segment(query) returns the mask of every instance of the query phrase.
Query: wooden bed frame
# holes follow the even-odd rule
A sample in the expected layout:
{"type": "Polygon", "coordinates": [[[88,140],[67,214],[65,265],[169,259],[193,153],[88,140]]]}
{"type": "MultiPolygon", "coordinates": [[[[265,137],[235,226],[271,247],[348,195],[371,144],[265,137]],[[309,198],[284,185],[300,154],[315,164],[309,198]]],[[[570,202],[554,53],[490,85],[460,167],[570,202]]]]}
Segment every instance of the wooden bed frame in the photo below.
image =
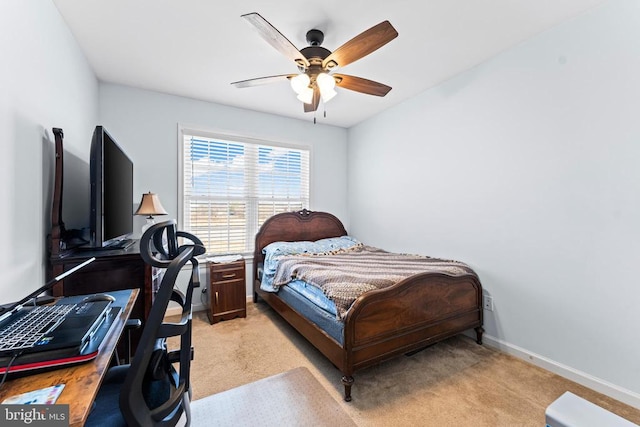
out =
{"type": "Polygon", "coordinates": [[[475,328],[477,344],[481,344],[483,331],[482,288],[478,278],[473,276],[454,277],[443,273],[423,273],[412,276],[388,288],[368,292],[359,297],[348,312],[344,322],[344,344],[342,345],[316,325],[288,305],[275,293],[261,291],[257,268],[264,260],[263,248],[274,241],[315,241],[323,238],[343,236],[347,234],[342,222],[333,215],[325,212],[314,212],[306,210],[278,214],[266,220],[256,235],[253,267],[254,289],[254,303],[260,297],[266,302],[334,364],[343,373],[344,399],[350,401],[354,372],[393,357],[420,349],[469,329],[475,328]]]}

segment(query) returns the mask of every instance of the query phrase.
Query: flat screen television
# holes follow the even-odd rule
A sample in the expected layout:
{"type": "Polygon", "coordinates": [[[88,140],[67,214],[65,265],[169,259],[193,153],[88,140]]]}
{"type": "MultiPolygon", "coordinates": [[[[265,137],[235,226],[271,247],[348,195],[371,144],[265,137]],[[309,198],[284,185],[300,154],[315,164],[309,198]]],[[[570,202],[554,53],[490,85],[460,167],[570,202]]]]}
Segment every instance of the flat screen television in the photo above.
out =
{"type": "Polygon", "coordinates": [[[109,133],[101,126],[97,126],[92,137],[90,156],[90,182],[91,186],[90,217],[90,247],[111,249],[122,248],[130,245],[132,241],[128,239],[133,232],[133,163],[109,133]]]}

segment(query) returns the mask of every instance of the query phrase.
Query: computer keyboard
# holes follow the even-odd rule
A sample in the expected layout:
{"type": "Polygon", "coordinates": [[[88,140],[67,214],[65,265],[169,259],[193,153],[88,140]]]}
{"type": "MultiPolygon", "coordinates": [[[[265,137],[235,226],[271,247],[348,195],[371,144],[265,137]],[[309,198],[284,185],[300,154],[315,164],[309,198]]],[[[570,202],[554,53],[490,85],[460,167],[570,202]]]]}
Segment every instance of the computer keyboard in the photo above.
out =
{"type": "Polygon", "coordinates": [[[61,323],[67,314],[77,306],[77,304],[58,304],[60,305],[42,306],[36,307],[25,315],[19,318],[0,329],[0,351],[17,351],[33,347],[42,337],[61,323]]]}

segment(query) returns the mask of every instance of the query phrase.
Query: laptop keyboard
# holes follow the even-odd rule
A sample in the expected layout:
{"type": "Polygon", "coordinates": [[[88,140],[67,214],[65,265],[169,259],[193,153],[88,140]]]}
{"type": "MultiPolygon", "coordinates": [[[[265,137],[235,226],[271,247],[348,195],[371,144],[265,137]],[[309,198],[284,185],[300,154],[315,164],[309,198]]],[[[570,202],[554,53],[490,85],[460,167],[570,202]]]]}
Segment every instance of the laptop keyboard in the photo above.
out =
{"type": "Polygon", "coordinates": [[[76,304],[58,304],[60,305],[42,306],[36,307],[24,316],[7,325],[0,330],[0,351],[16,351],[31,348],[47,333],[61,323],[67,314],[77,306],[76,304]]]}

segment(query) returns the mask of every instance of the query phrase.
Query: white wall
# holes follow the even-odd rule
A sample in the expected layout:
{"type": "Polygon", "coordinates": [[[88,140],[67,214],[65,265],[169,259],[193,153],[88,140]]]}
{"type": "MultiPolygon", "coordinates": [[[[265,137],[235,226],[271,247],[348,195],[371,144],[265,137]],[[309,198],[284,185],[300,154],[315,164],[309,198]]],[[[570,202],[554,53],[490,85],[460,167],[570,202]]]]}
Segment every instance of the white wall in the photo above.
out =
{"type": "Polygon", "coordinates": [[[346,180],[346,129],[292,119],[175,96],[118,85],[100,83],[100,120],[132,159],[134,163],[134,195],[140,198],[143,192],[157,192],[170,217],[176,217],[178,210],[177,190],[178,182],[178,123],[186,125],[267,140],[307,145],[312,147],[311,182],[311,209],[334,212],[340,219],[347,220],[346,180]]]}
{"type": "Polygon", "coordinates": [[[491,341],[569,371],[576,371],[582,379],[592,376],[606,390],[636,406],[640,405],[640,342],[637,338],[640,321],[640,277],[638,273],[640,251],[640,3],[634,0],[616,0],[543,34],[364,123],[349,130],[349,210],[352,233],[367,243],[392,250],[411,252],[466,261],[478,272],[486,292],[494,298],[495,311],[485,313],[485,327],[491,341]]]}
{"type": "MultiPolygon", "coordinates": [[[[0,120],[2,155],[0,159],[0,222],[2,226],[3,243],[0,247],[0,304],[13,301],[44,284],[47,252],[46,236],[50,230],[50,222],[54,159],[54,137],[51,129],[58,126],[64,130],[65,164],[82,169],[82,159],[87,162],[92,129],[97,119],[98,83],[86,60],[52,2],[37,0],[3,0],[0,5],[0,120]]],[[[78,216],[71,210],[63,219],[70,228],[75,228],[78,216]]],[[[74,182],[72,178],[65,176],[66,181],[74,182]]],[[[85,189],[88,195],[89,186],[87,181],[85,189]]],[[[89,208],[87,195],[86,212],[89,208]]]]}
{"type": "MultiPolygon", "coordinates": [[[[307,145],[311,147],[311,209],[332,212],[347,224],[347,131],[341,128],[287,118],[174,96],[118,85],[100,83],[100,121],[134,161],[134,195],[141,197],[142,193],[150,191],[157,193],[169,214],[167,218],[176,218],[178,211],[178,123],[195,127],[273,141],[307,145]]],[[[144,218],[137,218],[134,227],[138,230],[144,222],[144,218]]],[[[252,294],[251,287],[247,286],[247,295],[252,294]]],[[[197,305],[198,297],[193,301],[197,305]]],[[[138,198],[134,204],[140,203],[138,198]]]]}

